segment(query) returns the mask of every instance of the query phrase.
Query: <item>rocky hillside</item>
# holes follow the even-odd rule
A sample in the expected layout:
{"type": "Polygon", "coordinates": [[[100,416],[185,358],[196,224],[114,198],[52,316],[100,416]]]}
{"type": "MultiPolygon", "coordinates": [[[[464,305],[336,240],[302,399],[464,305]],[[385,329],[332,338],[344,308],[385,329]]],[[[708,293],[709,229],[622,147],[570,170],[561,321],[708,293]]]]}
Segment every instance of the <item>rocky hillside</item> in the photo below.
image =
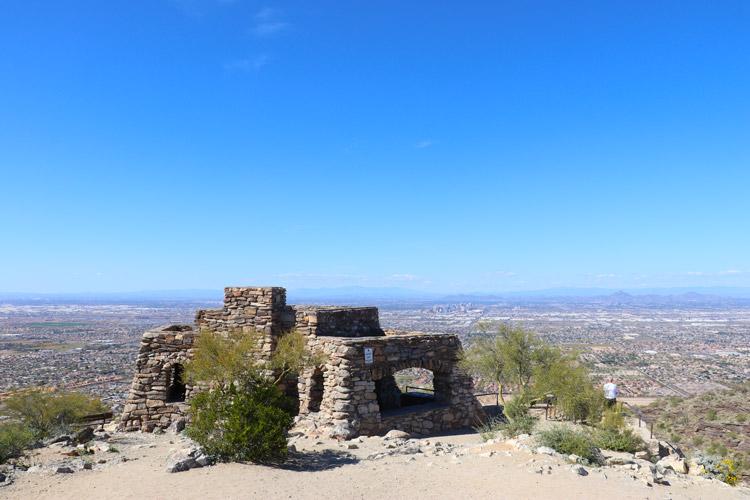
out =
{"type": "Polygon", "coordinates": [[[655,421],[654,432],[657,437],[667,440],[689,453],[711,455],[729,458],[734,461],[745,480],[750,479],[750,381],[730,389],[710,392],[688,398],[669,397],[661,399],[643,409],[644,414],[655,421]]]}

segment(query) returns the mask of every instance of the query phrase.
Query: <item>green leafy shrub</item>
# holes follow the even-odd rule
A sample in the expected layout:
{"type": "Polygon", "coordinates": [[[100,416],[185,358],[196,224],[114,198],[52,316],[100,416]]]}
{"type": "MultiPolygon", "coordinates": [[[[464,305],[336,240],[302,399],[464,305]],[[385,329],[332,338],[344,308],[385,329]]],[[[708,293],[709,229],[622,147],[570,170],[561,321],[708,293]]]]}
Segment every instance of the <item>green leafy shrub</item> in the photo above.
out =
{"type": "Polygon", "coordinates": [[[286,377],[312,365],[320,365],[324,360],[306,350],[305,337],[295,332],[286,333],[280,340],[274,355],[268,364],[260,364],[258,355],[259,335],[236,331],[225,334],[203,331],[196,342],[194,356],[186,366],[186,374],[191,384],[204,388],[190,399],[191,422],[187,428],[187,434],[204,448],[205,452],[223,461],[280,462],[287,456],[287,432],[293,421],[294,401],[284,395],[277,385],[286,377]],[[270,369],[274,376],[270,378],[266,369],[270,369]]]}
{"type": "Polygon", "coordinates": [[[0,465],[9,459],[18,457],[22,454],[23,450],[29,448],[35,441],[33,434],[27,427],[22,424],[14,422],[8,422],[0,424],[0,465]]]}
{"type": "Polygon", "coordinates": [[[539,433],[537,439],[540,445],[549,447],[562,454],[567,455],[573,454],[578,456],[589,463],[594,465],[603,463],[602,456],[591,438],[587,433],[561,426],[557,426],[545,431],[539,433]]]}
{"type": "Polygon", "coordinates": [[[593,435],[595,445],[602,449],[633,453],[637,451],[645,449],[646,445],[642,438],[638,436],[630,429],[613,430],[598,429],[593,435]]]}
{"type": "Polygon", "coordinates": [[[250,384],[245,384],[240,388],[233,384],[226,388],[201,392],[191,399],[192,422],[187,429],[187,434],[204,448],[206,453],[224,461],[240,461],[269,462],[282,461],[287,455],[287,432],[292,422],[292,415],[285,409],[286,398],[271,380],[259,379],[250,384]]]}
{"type": "Polygon", "coordinates": [[[97,398],[77,392],[49,391],[42,389],[32,389],[19,392],[8,397],[4,402],[6,412],[12,419],[21,423],[38,439],[43,439],[57,434],[69,432],[72,425],[81,421],[82,417],[107,411],[107,407],[97,398]]]}
{"type": "Polygon", "coordinates": [[[709,409],[706,413],[705,419],[709,421],[713,421],[717,419],[717,411],[714,409],[709,409]]]}

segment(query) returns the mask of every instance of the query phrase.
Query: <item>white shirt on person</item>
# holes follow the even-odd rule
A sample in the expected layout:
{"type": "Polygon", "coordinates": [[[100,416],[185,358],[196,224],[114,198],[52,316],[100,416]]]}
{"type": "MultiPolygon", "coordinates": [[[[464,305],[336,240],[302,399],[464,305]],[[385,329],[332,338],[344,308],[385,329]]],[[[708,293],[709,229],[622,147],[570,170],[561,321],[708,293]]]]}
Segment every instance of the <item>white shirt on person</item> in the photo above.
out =
{"type": "Polygon", "coordinates": [[[616,399],[619,393],[618,389],[616,384],[609,382],[604,385],[604,390],[605,398],[608,399],[616,399]]]}

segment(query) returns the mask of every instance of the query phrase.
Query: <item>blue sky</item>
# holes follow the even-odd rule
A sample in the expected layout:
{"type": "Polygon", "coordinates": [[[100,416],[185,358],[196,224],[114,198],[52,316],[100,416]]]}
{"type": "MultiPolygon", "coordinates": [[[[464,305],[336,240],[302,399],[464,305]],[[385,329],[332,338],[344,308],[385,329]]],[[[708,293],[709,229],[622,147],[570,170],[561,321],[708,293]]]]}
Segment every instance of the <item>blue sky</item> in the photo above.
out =
{"type": "Polygon", "coordinates": [[[438,291],[501,291],[556,287],[749,286],[750,277],[750,4],[744,1],[578,2],[256,2],[244,0],[9,1],[0,16],[0,291],[77,292],[221,287],[230,284],[277,284],[292,287],[395,286],[438,291]]]}

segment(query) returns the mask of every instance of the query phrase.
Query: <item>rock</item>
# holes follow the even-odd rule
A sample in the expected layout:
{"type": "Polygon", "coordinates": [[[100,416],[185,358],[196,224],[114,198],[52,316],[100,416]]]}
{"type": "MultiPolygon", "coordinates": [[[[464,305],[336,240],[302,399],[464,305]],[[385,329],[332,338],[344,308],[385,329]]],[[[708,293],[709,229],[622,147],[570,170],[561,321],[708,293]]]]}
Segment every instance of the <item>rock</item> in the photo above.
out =
{"type": "Polygon", "coordinates": [[[555,450],[549,447],[544,446],[540,446],[535,449],[535,452],[539,454],[551,455],[555,455],[556,454],[555,450]]]}
{"type": "Polygon", "coordinates": [[[66,445],[72,442],[73,438],[69,435],[59,435],[43,442],[43,445],[46,447],[56,444],[66,445]]]}
{"type": "Polygon", "coordinates": [[[634,458],[644,460],[649,460],[650,456],[649,452],[647,451],[638,451],[634,453],[634,458]]]}
{"type": "Polygon", "coordinates": [[[568,461],[575,464],[579,462],[581,459],[582,458],[574,454],[570,454],[567,458],[568,461]]]}
{"type": "Polygon", "coordinates": [[[95,435],[94,430],[90,427],[85,427],[76,433],[73,438],[73,441],[78,444],[83,444],[88,442],[94,439],[95,435]]]}
{"type": "Polygon", "coordinates": [[[400,430],[396,430],[394,429],[385,434],[384,438],[387,439],[407,439],[411,438],[410,434],[406,432],[400,430]]]}
{"type": "Polygon", "coordinates": [[[349,440],[355,436],[356,432],[348,422],[337,423],[329,432],[329,437],[336,439],[343,440],[349,440]]]}
{"type": "Polygon", "coordinates": [[[7,478],[7,477],[4,473],[0,472],[0,483],[6,482],[7,478]]]}
{"type": "Polygon", "coordinates": [[[580,465],[573,465],[570,470],[574,473],[580,476],[586,476],[589,474],[586,468],[580,465]]]}
{"type": "Polygon", "coordinates": [[[71,467],[65,466],[61,466],[56,469],[56,473],[59,474],[70,474],[74,473],[74,471],[71,467]]]}
{"type": "Polygon", "coordinates": [[[171,454],[167,459],[166,470],[170,473],[180,472],[195,468],[203,467],[209,465],[213,462],[211,458],[205,454],[201,448],[197,446],[191,446],[191,447],[178,450],[171,454]]]}
{"type": "Polygon", "coordinates": [[[627,453],[607,451],[604,455],[605,459],[605,464],[610,466],[619,465],[627,465],[635,463],[632,455],[627,453]]]}
{"type": "Polygon", "coordinates": [[[677,473],[682,474],[688,474],[688,466],[684,458],[679,457],[673,454],[674,455],[669,455],[663,458],[657,462],[657,467],[661,467],[664,469],[670,469],[677,473]]]}
{"type": "Polygon", "coordinates": [[[355,443],[348,443],[347,448],[348,449],[357,449],[360,447],[355,443]]]}
{"type": "Polygon", "coordinates": [[[176,420],[171,423],[168,429],[168,431],[172,433],[177,434],[181,432],[185,429],[186,423],[185,418],[181,418],[176,420]]]}
{"type": "Polygon", "coordinates": [[[84,462],[83,465],[83,469],[86,470],[92,470],[93,466],[94,465],[90,462],[84,462]]]}

